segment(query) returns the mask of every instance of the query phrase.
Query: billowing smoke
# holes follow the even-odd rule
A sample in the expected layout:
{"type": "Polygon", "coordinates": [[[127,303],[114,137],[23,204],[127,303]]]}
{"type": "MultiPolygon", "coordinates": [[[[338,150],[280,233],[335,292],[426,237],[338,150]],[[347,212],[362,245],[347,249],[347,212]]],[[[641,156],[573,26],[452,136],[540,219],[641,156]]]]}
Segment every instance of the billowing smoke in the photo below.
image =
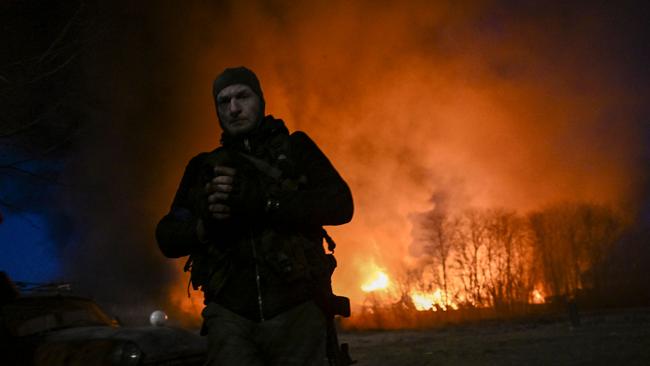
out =
{"type": "MultiPolygon", "coordinates": [[[[496,3],[467,4],[416,2],[408,4],[330,1],[288,6],[281,2],[229,2],[211,7],[197,6],[187,8],[176,18],[165,18],[169,40],[180,75],[176,109],[168,134],[181,142],[168,144],[165,157],[176,162],[215,145],[218,134],[209,88],[211,78],[225,66],[244,64],[257,71],[266,94],[268,112],[284,119],[292,129],[303,129],[313,136],[351,185],[356,203],[356,217],[351,225],[330,230],[339,243],[341,266],[335,277],[335,288],[358,300],[363,297],[359,288],[367,266],[400,267],[412,239],[409,213],[429,209],[432,193],[445,192],[451,206],[503,207],[525,211],[553,201],[576,200],[611,204],[634,212],[643,166],[642,156],[647,88],[642,81],[644,55],[635,50],[641,41],[631,36],[642,27],[632,8],[610,9],[606,6],[567,5],[552,7],[496,3]]],[[[167,169],[160,197],[170,197],[182,168],[182,162],[167,169]]]]}
{"type": "Polygon", "coordinates": [[[225,1],[218,3],[194,2],[179,8],[168,5],[121,4],[95,10],[97,19],[107,19],[108,39],[84,57],[87,87],[98,98],[74,171],[84,187],[71,199],[69,208],[79,220],[80,242],[66,252],[69,271],[106,298],[140,302],[181,297],[187,278],[180,273],[181,262],[163,259],[152,238],[155,224],[168,208],[185,165],[193,155],[216,147],[220,133],[210,92],[212,78],[227,66],[246,65],[257,72],[266,96],[268,113],[285,120],[291,130],[304,130],[318,143],[351,186],[357,210],[352,224],[329,230],[337,241],[340,266],[335,275],[335,290],[359,302],[364,296],[359,288],[368,265],[397,270],[408,256],[412,228],[408,215],[430,209],[432,194],[443,191],[450,207],[501,207],[525,211],[553,201],[576,200],[612,204],[630,214],[637,212],[647,167],[647,48],[641,36],[647,25],[635,6],[585,3],[555,5],[512,2],[457,2],[314,1],[302,3],[279,1],[225,1]]]}

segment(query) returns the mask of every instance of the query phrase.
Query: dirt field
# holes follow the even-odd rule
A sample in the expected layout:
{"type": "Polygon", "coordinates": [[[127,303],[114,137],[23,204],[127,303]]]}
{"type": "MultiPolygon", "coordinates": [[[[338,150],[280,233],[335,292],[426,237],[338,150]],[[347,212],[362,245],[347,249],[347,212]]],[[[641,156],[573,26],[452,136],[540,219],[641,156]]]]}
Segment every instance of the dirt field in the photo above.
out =
{"type": "Polygon", "coordinates": [[[650,365],[650,309],[634,309],[582,314],[580,326],[573,328],[563,316],[532,320],[499,322],[495,321],[425,330],[373,331],[341,332],[340,337],[341,342],[349,342],[352,356],[361,365],[399,366],[406,365],[543,365],[650,365]]]}

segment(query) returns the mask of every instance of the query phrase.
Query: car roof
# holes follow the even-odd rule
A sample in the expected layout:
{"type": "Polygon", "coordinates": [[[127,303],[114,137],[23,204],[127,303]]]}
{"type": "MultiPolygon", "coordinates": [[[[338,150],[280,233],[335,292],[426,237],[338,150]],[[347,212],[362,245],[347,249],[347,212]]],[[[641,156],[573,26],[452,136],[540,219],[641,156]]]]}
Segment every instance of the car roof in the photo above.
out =
{"type": "Polygon", "coordinates": [[[90,298],[78,295],[57,293],[22,293],[14,300],[18,301],[22,300],[23,301],[32,301],[39,300],[41,301],[51,299],[55,301],[63,299],[79,300],[86,301],[94,301],[90,298]]]}
{"type": "Polygon", "coordinates": [[[103,309],[91,299],[84,297],[72,295],[50,294],[46,295],[38,294],[23,295],[1,306],[6,310],[13,309],[24,309],[20,311],[23,311],[40,313],[44,312],[49,313],[53,313],[61,311],[68,311],[72,309],[84,309],[93,308],[105,314],[103,309]]]}

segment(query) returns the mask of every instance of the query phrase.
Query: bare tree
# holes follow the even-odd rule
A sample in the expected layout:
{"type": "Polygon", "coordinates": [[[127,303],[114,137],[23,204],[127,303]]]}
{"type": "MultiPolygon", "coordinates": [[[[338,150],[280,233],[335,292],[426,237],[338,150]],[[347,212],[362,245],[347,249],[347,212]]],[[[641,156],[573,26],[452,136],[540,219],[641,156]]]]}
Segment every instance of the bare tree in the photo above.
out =
{"type": "Polygon", "coordinates": [[[603,286],[606,281],[608,272],[607,263],[607,259],[610,255],[616,242],[620,237],[622,233],[623,223],[621,217],[609,207],[600,205],[582,203],[577,206],[575,213],[577,217],[577,221],[579,234],[576,239],[579,243],[578,245],[581,249],[583,267],[580,274],[582,283],[585,287],[598,288],[603,286]]]}
{"type": "Polygon", "coordinates": [[[5,177],[6,189],[0,197],[0,207],[22,216],[21,212],[42,209],[35,204],[28,203],[12,194],[10,187],[18,187],[25,191],[42,191],[53,185],[60,186],[61,160],[71,149],[80,132],[89,105],[89,97],[83,90],[80,56],[105,33],[98,24],[89,19],[84,1],[77,2],[39,4],[38,8],[31,2],[11,2],[1,5],[3,16],[3,32],[0,36],[6,51],[0,59],[0,107],[3,112],[0,118],[0,176],[5,177]]]}
{"type": "Polygon", "coordinates": [[[530,291],[530,282],[528,278],[527,266],[529,261],[525,220],[514,212],[496,209],[486,212],[486,256],[487,262],[483,271],[485,273],[487,290],[495,307],[504,306],[508,307],[517,302],[526,302],[530,291]]]}
{"type": "Polygon", "coordinates": [[[603,287],[609,277],[608,260],[622,232],[623,222],[620,216],[609,207],[587,203],[570,203],[556,204],[524,216],[504,209],[468,210],[459,215],[451,215],[444,204],[440,205],[434,200],[437,205],[431,210],[417,215],[415,236],[427,262],[427,271],[409,274],[402,290],[404,294],[415,287],[427,291],[441,288],[444,306],[449,306],[451,300],[473,306],[492,306],[500,309],[511,310],[514,305],[528,303],[535,288],[541,284],[543,292],[550,296],[574,296],[579,289],[603,287]],[[413,276],[426,277],[432,285],[426,288],[417,282],[413,276]]]}
{"type": "Polygon", "coordinates": [[[420,215],[420,221],[422,228],[422,240],[427,257],[431,260],[430,265],[433,271],[434,279],[443,292],[443,304],[446,308],[450,303],[449,299],[450,289],[450,262],[454,251],[459,239],[460,219],[448,215],[445,211],[433,209],[420,215]]]}
{"type": "Polygon", "coordinates": [[[484,287],[484,281],[481,272],[481,266],[484,262],[483,258],[484,255],[487,230],[485,216],[483,212],[475,209],[464,211],[463,215],[461,227],[459,231],[459,237],[455,259],[459,277],[463,284],[466,302],[474,306],[481,306],[485,305],[484,287]]]}
{"type": "Polygon", "coordinates": [[[580,289],[600,286],[604,280],[606,271],[605,264],[611,249],[621,233],[621,221],[612,209],[602,206],[585,203],[563,203],[547,207],[530,215],[529,219],[534,236],[533,242],[536,254],[541,267],[545,282],[549,288],[551,293],[557,296],[572,296],[580,289]]]}

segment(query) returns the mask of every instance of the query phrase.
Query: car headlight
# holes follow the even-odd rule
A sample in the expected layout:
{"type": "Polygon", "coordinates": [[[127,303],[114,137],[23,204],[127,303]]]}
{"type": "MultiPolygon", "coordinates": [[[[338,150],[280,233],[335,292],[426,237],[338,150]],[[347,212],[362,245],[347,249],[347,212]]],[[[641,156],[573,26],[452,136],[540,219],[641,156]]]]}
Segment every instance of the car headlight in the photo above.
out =
{"type": "Polygon", "coordinates": [[[113,353],[113,364],[121,366],[132,366],[139,365],[142,359],[143,354],[139,347],[135,343],[131,342],[124,342],[117,346],[113,353]]]}

